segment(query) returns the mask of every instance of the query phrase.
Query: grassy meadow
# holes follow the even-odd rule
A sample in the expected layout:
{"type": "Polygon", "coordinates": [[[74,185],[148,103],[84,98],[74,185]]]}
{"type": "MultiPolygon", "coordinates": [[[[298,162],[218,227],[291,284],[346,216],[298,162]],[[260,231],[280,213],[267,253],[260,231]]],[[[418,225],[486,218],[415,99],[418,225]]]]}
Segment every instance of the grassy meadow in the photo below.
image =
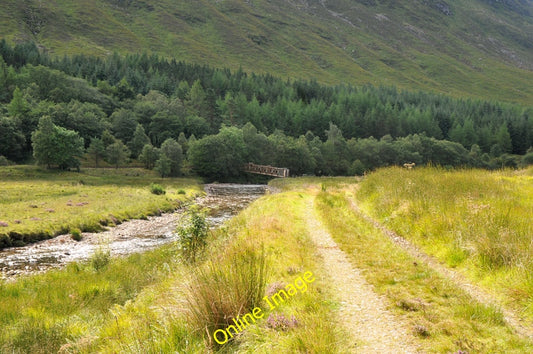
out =
{"type": "Polygon", "coordinates": [[[526,285],[524,276],[527,257],[521,248],[526,246],[527,222],[517,217],[531,209],[531,170],[516,172],[457,171],[450,172],[432,168],[422,168],[411,171],[391,168],[377,171],[361,180],[356,178],[303,178],[279,179],[270,183],[282,192],[263,196],[221,227],[208,233],[207,246],[201,257],[194,262],[184,260],[176,243],[155,250],[122,258],[110,258],[103,250],[96,252],[88,262],[71,264],[63,269],[0,283],[0,352],[63,353],[160,353],[173,352],[268,353],[277,352],[346,353],[366,338],[356,338],[352,341],[338,311],[341,305],[331,280],[344,274],[330,274],[311,239],[306,220],[314,207],[322,222],[352,264],[383,299],[392,313],[404,321],[418,346],[424,351],[437,353],[484,352],[520,353],[533,351],[533,343],[517,335],[506,322],[500,308],[477,302],[449,281],[393,244],[387,235],[366,220],[350,204],[355,201],[367,212],[404,236],[501,295],[523,299],[520,305],[523,310],[529,296],[517,290],[526,285]],[[433,234],[434,241],[428,242],[430,233],[417,235],[414,231],[416,225],[427,232],[440,218],[433,215],[434,223],[415,221],[410,215],[422,216],[434,212],[431,205],[420,206],[413,214],[406,213],[424,198],[447,198],[447,201],[434,199],[435,207],[458,225],[467,224],[478,229],[474,235],[484,236],[491,230],[486,218],[476,223],[472,204],[489,205],[477,213],[491,211],[490,220],[507,217],[507,224],[499,223],[499,229],[516,232],[515,241],[525,243],[505,245],[501,240],[485,247],[508,247],[514,263],[490,263],[472,246],[460,262],[454,257],[450,258],[443,247],[456,247],[451,238],[454,232],[464,236],[462,229],[433,234]],[[264,317],[250,324],[225,345],[219,345],[213,339],[214,330],[227,328],[234,317],[250,313],[255,306],[263,309],[264,317]],[[262,296],[271,296],[306,273],[312,272],[316,280],[271,310],[262,296]],[[411,187],[413,183],[426,193],[404,193],[401,186],[411,187]],[[451,203],[459,200],[455,214],[444,214],[451,203]],[[406,228],[412,223],[409,235],[400,226],[406,228]],[[438,189],[453,188],[454,194],[438,189]],[[513,280],[504,284],[503,277],[513,280]],[[446,234],[450,239],[440,240],[446,234]]]}
{"type": "Polygon", "coordinates": [[[41,353],[60,352],[87,353],[91,352],[112,353],[207,352],[319,352],[342,353],[347,346],[346,335],[336,317],[335,290],[328,285],[330,276],[315,256],[315,247],[309,240],[303,213],[312,196],[304,191],[289,191],[263,197],[221,228],[210,232],[208,246],[203,258],[194,264],[188,264],[179,257],[177,245],[168,245],[156,250],[124,258],[108,259],[103,266],[95,267],[95,259],[103,257],[97,254],[87,263],[69,265],[66,269],[53,271],[0,284],[1,309],[0,314],[0,351],[41,353]],[[227,344],[220,346],[213,341],[212,333],[218,328],[226,328],[233,317],[250,312],[252,306],[262,307],[265,317],[249,326],[227,344]],[[267,304],[256,295],[272,295],[310,270],[316,279],[305,292],[301,291],[270,311],[267,304]],[[280,208],[286,211],[280,215],[280,208]]]}
{"type": "Polygon", "coordinates": [[[98,169],[84,168],[81,173],[49,171],[32,166],[0,167],[0,247],[19,245],[52,237],[59,234],[64,234],[76,229],[87,232],[101,231],[103,226],[115,224],[128,219],[146,217],[175,209],[189,198],[202,192],[197,180],[184,178],[164,179],[156,177],[155,173],[141,169],[98,169]],[[163,196],[151,193],[150,186],[153,182],[161,185],[167,190],[163,196]]]}
{"type": "Polygon", "coordinates": [[[366,212],[405,238],[415,243],[450,267],[456,268],[496,294],[508,305],[514,307],[529,318],[533,318],[533,222],[533,169],[517,171],[512,170],[492,172],[478,170],[448,171],[436,168],[421,168],[413,170],[391,168],[377,171],[365,178],[357,192],[357,200],[366,212]]]}

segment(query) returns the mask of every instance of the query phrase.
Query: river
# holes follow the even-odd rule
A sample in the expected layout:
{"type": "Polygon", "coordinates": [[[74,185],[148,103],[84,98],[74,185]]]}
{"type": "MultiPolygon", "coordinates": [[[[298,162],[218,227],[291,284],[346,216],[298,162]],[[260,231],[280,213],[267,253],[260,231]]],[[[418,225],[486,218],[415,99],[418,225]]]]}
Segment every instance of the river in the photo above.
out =
{"type": "MultiPolygon", "coordinates": [[[[112,256],[118,256],[141,252],[175,241],[178,236],[175,231],[184,210],[179,210],[159,216],[150,217],[146,220],[131,220],[99,233],[83,233],[82,241],[75,241],[68,235],[63,235],[26,246],[9,248],[0,251],[0,277],[6,279],[14,278],[21,275],[42,272],[52,268],[59,268],[70,262],[87,260],[97,249],[102,247],[109,250],[112,256]]],[[[211,228],[218,227],[265,193],[270,188],[265,185],[214,184],[205,185],[206,195],[197,199],[197,204],[208,209],[207,220],[211,228]]]]}

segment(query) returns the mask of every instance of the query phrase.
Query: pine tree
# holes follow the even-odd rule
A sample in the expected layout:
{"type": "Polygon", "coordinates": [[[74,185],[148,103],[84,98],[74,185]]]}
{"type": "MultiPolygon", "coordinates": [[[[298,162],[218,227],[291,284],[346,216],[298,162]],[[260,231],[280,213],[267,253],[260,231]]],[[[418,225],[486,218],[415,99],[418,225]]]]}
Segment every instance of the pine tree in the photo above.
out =
{"type": "Polygon", "coordinates": [[[504,122],[500,127],[496,133],[496,142],[504,153],[510,153],[512,150],[512,142],[511,137],[506,124],[504,122]]]}
{"type": "Polygon", "coordinates": [[[161,157],[165,157],[169,160],[171,164],[171,168],[170,175],[173,176],[179,176],[181,171],[181,165],[183,158],[183,154],[181,146],[173,139],[169,138],[169,139],[165,140],[161,146],[161,157]]]}
{"type": "Polygon", "coordinates": [[[55,137],[55,127],[50,117],[48,116],[43,116],[39,122],[38,129],[32,134],[32,138],[33,154],[38,164],[48,165],[46,166],[51,169],[51,165],[55,162],[55,144],[56,146],[55,137]]]}
{"type": "Polygon", "coordinates": [[[196,80],[192,86],[189,93],[188,93],[186,102],[190,112],[190,114],[197,115],[206,118],[208,110],[207,99],[206,94],[199,80],[196,80]]]}
{"type": "Polygon", "coordinates": [[[167,156],[163,154],[157,161],[154,169],[158,172],[161,177],[167,177],[171,175],[172,162],[167,156]]]}
{"type": "Polygon", "coordinates": [[[0,102],[4,102],[8,101],[9,95],[9,81],[8,68],[2,56],[0,56],[0,102]]]}
{"type": "Polygon", "coordinates": [[[138,158],[143,163],[144,163],[146,169],[153,169],[156,163],[160,156],[160,152],[158,148],[153,147],[151,144],[146,144],[143,148],[141,153],[138,158]]]}
{"type": "Polygon", "coordinates": [[[177,142],[179,143],[182,148],[184,154],[186,154],[188,147],[188,143],[184,133],[182,132],[180,132],[177,142]]]}
{"type": "Polygon", "coordinates": [[[110,145],[116,142],[116,140],[117,140],[109,130],[104,130],[103,134],[102,132],[102,137],[101,139],[106,149],[109,145],[110,145]]]}

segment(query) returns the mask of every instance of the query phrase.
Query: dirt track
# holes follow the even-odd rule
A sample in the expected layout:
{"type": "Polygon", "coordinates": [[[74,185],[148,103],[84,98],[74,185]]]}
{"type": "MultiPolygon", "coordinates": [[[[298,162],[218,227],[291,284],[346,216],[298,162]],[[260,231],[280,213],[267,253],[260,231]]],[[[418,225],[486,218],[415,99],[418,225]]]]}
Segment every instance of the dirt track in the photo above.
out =
{"type": "Polygon", "coordinates": [[[357,269],[353,267],[342,250],[338,246],[320,221],[311,201],[308,206],[306,212],[306,219],[309,234],[315,244],[328,272],[335,275],[331,281],[338,297],[336,301],[340,302],[339,318],[349,333],[354,336],[350,340],[353,344],[347,350],[359,353],[417,353],[422,351],[414,343],[414,337],[407,331],[408,325],[387,310],[385,301],[374,291],[357,269]]]}

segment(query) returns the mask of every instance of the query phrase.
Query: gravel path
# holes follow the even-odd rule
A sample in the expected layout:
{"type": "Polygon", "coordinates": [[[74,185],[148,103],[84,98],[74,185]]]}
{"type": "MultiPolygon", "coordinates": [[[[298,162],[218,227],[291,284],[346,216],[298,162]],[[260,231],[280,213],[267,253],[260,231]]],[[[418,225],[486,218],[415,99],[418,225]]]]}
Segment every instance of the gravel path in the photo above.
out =
{"type": "Polygon", "coordinates": [[[464,291],[477,301],[487,305],[492,305],[500,309],[506,322],[514,329],[516,333],[524,337],[533,338],[533,331],[532,324],[524,321],[513,311],[502,306],[500,302],[492,295],[483,289],[469,281],[461,274],[451,269],[440,263],[434,258],[424,252],[407,240],[391,230],[390,230],[373,218],[366,214],[358,207],[354,201],[350,199],[350,203],[353,210],[359,214],[363,218],[386,235],[397,245],[403,249],[414,258],[424,263],[445,278],[451,281],[456,286],[464,291]]]}
{"type": "Polygon", "coordinates": [[[354,268],[319,220],[311,200],[308,206],[306,216],[309,233],[318,250],[319,254],[323,259],[325,267],[331,275],[331,281],[337,295],[337,299],[340,303],[339,317],[340,321],[353,336],[351,340],[353,344],[348,350],[357,353],[417,353],[421,351],[414,345],[414,338],[407,331],[408,326],[387,310],[386,302],[378,295],[374,291],[372,286],[368,284],[358,269],[354,268]]]}

